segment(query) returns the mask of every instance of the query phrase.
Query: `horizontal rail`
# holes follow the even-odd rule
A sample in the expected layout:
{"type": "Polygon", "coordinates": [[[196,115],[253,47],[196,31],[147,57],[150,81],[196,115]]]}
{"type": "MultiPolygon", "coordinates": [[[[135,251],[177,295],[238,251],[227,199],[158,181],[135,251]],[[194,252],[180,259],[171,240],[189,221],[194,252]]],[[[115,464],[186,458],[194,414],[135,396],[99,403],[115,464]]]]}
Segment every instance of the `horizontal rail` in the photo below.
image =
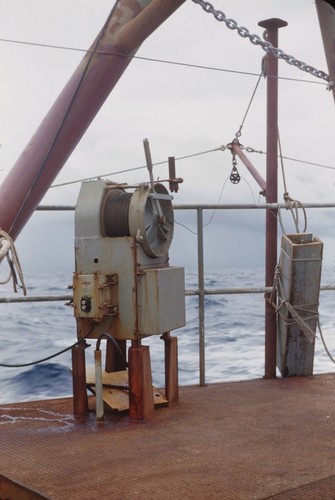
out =
{"type": "Polygon", "coordinates": [[[70,301],[74,298],[73,297],[72,295],[55,295],[51,296],[39,296],[11,297],[1,297],[0,299],[0,303],[22,303],[43,302],[47,302],[66,301],[70,301]]]}
{"type": "MultiPolygon", "coordinates": [[[[268,203],[264,204],[204,204],[198,205],[194,204],[179,204],[172,206],[176,210],[195,210],[199,209],[206,210],[210,209],[210,210],[214,209],[218,210],[222,209],[235,210],[264,209],[288,209],[287,205],[283,203],[268,203]]],[[[303,206],[305,208],[335,208],[335,203],[331,202],[327,203],[304,203],[303,206]]]]}
{"type": "Polygon", "coordinates": [[[75,206],[71,205],[40,205],[34,210],[39,211],[73,211],[75,210],[75,206]]]}
{"type": "MultiPolygon", "coordinates": [[[[272,287],[260,287],[258,288],[227,288],[205,289],[202,290],[198,289],[185,289],[185,296],[214,295],[225,295],[248,294],[253,294],[272,293],[272,287]]],[[[0,303],[23,303],[42,302],[73,301],[73,295],[46,295],[44,296],[6,297],[0,297],[0,303]]],[[[324,285],[320,287],[320,291],[335,291],[335,286],[324,285]]]]}
{"type": "MultiPolygon", "coordinates": [[[[203,219],[202,215],[204,210],[248,210],[287,209],[287,205],[283,203],[266,203],[262,204],[179,204],[172,206],[176,210],[195,210],[197,214],[197,225],[198,229],[197,234],[198,258],[198,289],[185,289],[185,296],[198,296],[199,341],[199,382],[201,386],[206,384],[205,379],[205,304],[204,297],[207,295],[227,295],[256,293],[257,294],[267,294],[272,292],[272,287],[246,288],[226,288],[206,289],[204,282],[204,259],[203,236],[203,219]]],[[[0,298],[0,303],[48,302],[57,301],[64,301],[71,302],[73,298],[72,295],[61,295],[59,296],[12,297],[6,298],[0,298]]],[[[36,210],[41,211],[74,211],[76,206],[68,205],[39,205],[36,210]]],[[[304,203],[303,208],[335,208],[335,203],[331,202],[324,203],[304,203]]],[[[335,291],[335,286],[321,286],[320,291],[335,291]]]]}
{"type": "Polygon", "coordinates": [[[202,289],[204,290],[196,289],[185,289],[185,296],[206,295],[218,295],[237,294],[270,293],[272,292],[272,287],[261,287],[259,288],[233,288],[211,289],[202,289]]]}
{"type": "MultiPolygon", "coordinates": [[[[267,203],[263,204],[203,204],[199,205],[195,204],[179,204],[173,205],[173,209],[178,210],[195,210],[199,209],[206,210],[231,210],[260,209],[287,209],[287,205],[283,203],[267,203]]],[[[38,211],[74,211],[76,206],[69,205],[40,205],[35,209],[38,211]]],[[[335,203],[331,202],[327,203],[303,203],[303,208],[335,208],[335,203]]]]}

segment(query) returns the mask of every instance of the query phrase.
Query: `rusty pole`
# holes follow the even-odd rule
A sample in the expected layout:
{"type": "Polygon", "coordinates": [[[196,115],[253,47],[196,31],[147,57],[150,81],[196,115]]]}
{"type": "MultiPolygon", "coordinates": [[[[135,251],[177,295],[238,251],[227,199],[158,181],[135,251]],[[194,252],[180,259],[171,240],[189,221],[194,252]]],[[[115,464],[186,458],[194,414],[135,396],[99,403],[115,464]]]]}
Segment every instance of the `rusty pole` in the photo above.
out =
{"type": "Polygon", "coordinates": [[[232,146],[232,152],[239,156],[239,157],[256,181],[261,188],[261,194],[265,196],[266,194],[266,182],[259,173],[250,161],[243,152],[239,144],[240,143],[234,143],[233,141],[232,146]]]}
{"type": "MultiPolygon", "coordinates": [[[[273,54],[268,53],[266,57],[267,97],[267,149],[266,172],[266,203],[277,203],[277,152],[278,130],[278,60],[273,54]]],[[[265,378],[276,378],[276,314],[274,308],[269,302],[270,293],[265,295],[265,378]]],[[[272,286],[277,262],[277,209],[266,209],[266,255],[265,286],[272,286]]],[[[263,37],[275,47],[278,47],[278,29],[288,25],[285,21],[278,19],[269,19],[260,22],[259,25],[267,30],[263,37]]]]}
{"type": "Polygon", "coordinates": [[[99,34],[19,158],[3,182],[0,188],[0,227],[5,230],[15,239],[25,225],[57,175],[71,154],[128,65],[142,42],[186,0],[122,0],[118,0],[99,34]]]}
{"type": "Polygon", "coordinates": [[[316,5],[319,21],[328,68],[329,72],[330,82],[330,89],[332,90],[334,99],[335,99],[335,9],[334,2],[322,0],[316,0],[316,5]]]}

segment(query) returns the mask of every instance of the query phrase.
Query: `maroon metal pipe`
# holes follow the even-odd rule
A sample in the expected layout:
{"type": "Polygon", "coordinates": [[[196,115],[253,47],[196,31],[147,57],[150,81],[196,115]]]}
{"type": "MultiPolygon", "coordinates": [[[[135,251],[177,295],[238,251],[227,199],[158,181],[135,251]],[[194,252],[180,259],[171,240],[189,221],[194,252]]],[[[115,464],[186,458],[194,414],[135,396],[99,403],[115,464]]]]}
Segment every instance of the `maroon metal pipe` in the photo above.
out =
{"type": "Polygon", "coordinates": [[[315,1],[321,32],[323,41],[324,49],[326,57],[330,80],[330,89],[332,90],[334,99],[335,99],[335,7],[334,2],[321,0],[317,0],[315,1]]]}
{"type": "Polygon", "coordinates": [[[265,195],[266,193],[266,182],[262,177],[257,170],[243,152],[240,147],[238,143],[233,143],[232,146],[232,151],[238,156],[254,178],[261,188],[262,190],[262,194],[265,195]]]}
{"type": "MultiPolygon", "coordinates": [[[[277,203],[278,192],[277,173],[278,166],[277,161],[278,127],[278,60],[273,54],[268,53],[266,57],[267,97],[267,146],[266,169],[266,203],[277,203]]],[[[270,293],[265,295],[265,378],[276,378],[276,315],[275,310],[269,302],[270,293]]],[[[277,209],[266,209],[266,255],[265,278],[265,286],[271,286],[273,283],[275,269],[277,262],[277,209]]],[[[258,24],[266,29],[265,35],[265,39],[271,43],[274,47],[278,47],[278,29],[288,25],[285,21],[278,19],[267,19],[258,24]]]]}
{"type": "Polygon", "coordinates": [[[0,227],[8,232],[14,240],[33,212],[82,137],[104,102],[130,62],[131,58],[144,40],[186,0],[118,0],[100,33],[34,135],[0,187],[0,227]]]}

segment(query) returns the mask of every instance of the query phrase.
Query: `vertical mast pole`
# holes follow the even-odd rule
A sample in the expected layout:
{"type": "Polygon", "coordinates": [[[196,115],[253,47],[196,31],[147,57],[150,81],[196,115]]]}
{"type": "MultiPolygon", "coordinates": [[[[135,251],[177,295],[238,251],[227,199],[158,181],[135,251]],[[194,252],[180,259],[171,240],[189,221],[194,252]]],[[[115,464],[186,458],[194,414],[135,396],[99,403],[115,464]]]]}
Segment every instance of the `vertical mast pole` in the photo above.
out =
{"type": "MultiPolygon", "coordinates": [[[[266,171],[266,203],[277,203],[277,166],[278,116],[278,59],[271,53],[267,53],[266,60],[267,92],[267,148],[266,171]]],[[[273,307],[269,302],[270,294],[265,294],[265,378],[276,378],[276,313],[273,307]]],[[[277,259],[277,209],[266,209],[266,255],[265,278],[265,287],[272,286],[277,259]]],[[[267,30],[263,37],[275,47],[278,47],[278,29],[288,25],[285,21],[278,19],[269,19],[260,22],[259,25],[267,30]]]]}
{"type": "Polygon", "coordinates": [[[335,7],[334,2],[322,0],[317,0],[315,2],[318,15],[322,38],[329,72],[330,84],[330,90],[332,90],[334,99],[335,101],[335,83],[334,85],[335,77],[335,7]]]}

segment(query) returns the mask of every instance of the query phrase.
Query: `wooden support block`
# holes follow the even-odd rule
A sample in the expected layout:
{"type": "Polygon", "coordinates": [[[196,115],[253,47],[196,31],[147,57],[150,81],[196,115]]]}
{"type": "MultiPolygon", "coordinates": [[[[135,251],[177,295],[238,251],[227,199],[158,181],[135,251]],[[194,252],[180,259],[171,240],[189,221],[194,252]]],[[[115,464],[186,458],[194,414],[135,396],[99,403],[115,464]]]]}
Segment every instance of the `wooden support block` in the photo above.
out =
{"type": "Polygon", "coordinates": [[[86,416],[88,412],[88,400],[86,386],[86,378],[85,355],[86,342],[84,341],[77,345],[72,348],[72,368],[73,390],[73,411],[75,416],[86,416]]]}
{"type": "Polygon", "coordinates": [[[168,335],[163,335],[164,344],[165,352],[165,392],[168,403],[169,406],[179,400],[178,373],[178,341],[177,337],[171,337],[168,335]]]}
{"type": "Polygon", "coordinates": [[[130,347],[129,350],[128,362],[129,380],[129,419],[136,421],[145,421],[153,415],[154,411],[150,357],[149,346],[142,346],[140,347],[130,347]]]}

